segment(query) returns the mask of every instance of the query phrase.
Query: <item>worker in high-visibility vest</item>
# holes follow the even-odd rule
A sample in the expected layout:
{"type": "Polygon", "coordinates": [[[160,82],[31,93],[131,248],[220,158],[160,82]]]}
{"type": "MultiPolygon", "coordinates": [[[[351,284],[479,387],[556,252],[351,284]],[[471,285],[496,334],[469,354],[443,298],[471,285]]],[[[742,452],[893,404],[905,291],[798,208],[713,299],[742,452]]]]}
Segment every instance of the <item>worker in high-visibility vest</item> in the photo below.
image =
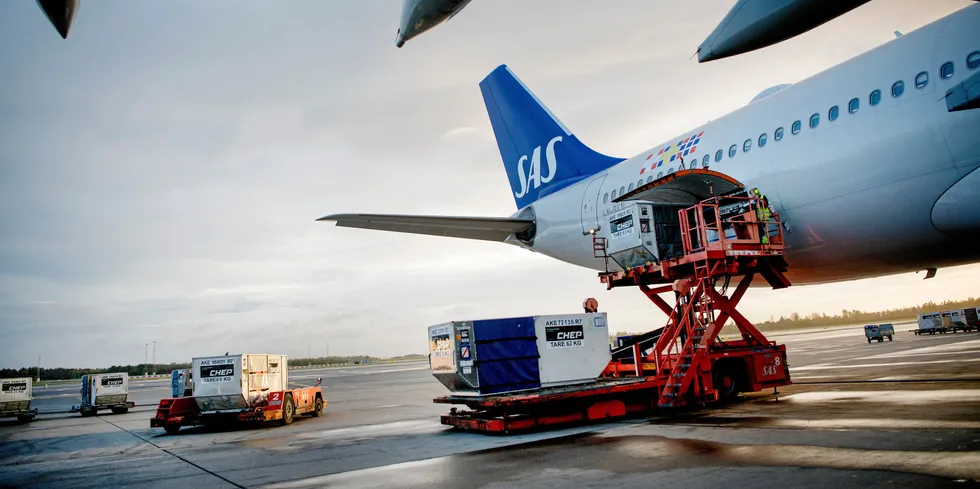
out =
{"type": "Polygon", "coordinates": [[[756,205],[757,216],[760,224],[760,235],[761,243],[768,244],[769,240],[768,235],[768,224],[771,218],[771,212],[768,205],[768,200],[756,187],[752,191],[753,200],[756,205]]]}

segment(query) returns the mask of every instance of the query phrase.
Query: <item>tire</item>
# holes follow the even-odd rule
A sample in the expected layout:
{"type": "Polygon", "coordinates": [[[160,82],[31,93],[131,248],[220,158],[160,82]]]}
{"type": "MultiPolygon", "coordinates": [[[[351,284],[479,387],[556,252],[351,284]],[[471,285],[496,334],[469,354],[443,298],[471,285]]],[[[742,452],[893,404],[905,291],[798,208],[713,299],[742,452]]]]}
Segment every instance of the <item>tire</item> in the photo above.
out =
{"type": "Polygon", "coordinates": [[[869,344],[873,341],[872,340],[869,336],[869,338],[867,338],[868,345],[869,344]]]}
{"type": "Polygon", "coordinates": [[[876,340],[879,342],[883,342],[884,340],[884,338],[882,337],[880,337],[876,340]]]}
{"type": "Polygon", "coordinates": [[[737,397],[739,393],[739,384],[738,377],[733,373],[732,369],[721,368],[712,374],[712,380],[715,389],[718,393],[718,400],[722,402],[729,401],[737,397]]]}
{"type": "Polygon", "coordinates": [[[170,435],[174,435],[177,434],[180,429],[180,425],[179,424],[167,423],[168,424],[164,424],[164,429],[166,433],[170,435]]]}
{"type": "Polygon", "coordinates": [[[314,405],[314,409],[312,413],[313,417],[322,417],[324,405],[322,396],[317,396],[314,405]]]}
{"type": "Polygon", "coordinates": [[[283,426],[291,424],[293,420],[295,413],[295,406],[291,394],[286,394],[282,409],[283,409],[283,414],[281,419],[281,423],[283,426]]]}
{"type": "Polygon", "coordinates": [[[27,423],[33,421],[35,417],[35,414],[26,414],[24,415],[19,415],[17,416],[17,420],[22,423],[27,423]]]}
{"type": "Polygon", "coordinates": [[[114,414],[123,414],[127,413],[129,408],[127,407],[115,407],[111,409],[114,414]]]}
{"type": "Polygon", "coordinates": [[[893,341],[893,339],[891,335],[888,336],[888,341],[893,341]]]}
{"type": "Polygon", "coordinates": [[[94,416],[97,412],[97,410],[93,408],[81,408],[80,411],[81,416],[84,417],[94,416]]]}

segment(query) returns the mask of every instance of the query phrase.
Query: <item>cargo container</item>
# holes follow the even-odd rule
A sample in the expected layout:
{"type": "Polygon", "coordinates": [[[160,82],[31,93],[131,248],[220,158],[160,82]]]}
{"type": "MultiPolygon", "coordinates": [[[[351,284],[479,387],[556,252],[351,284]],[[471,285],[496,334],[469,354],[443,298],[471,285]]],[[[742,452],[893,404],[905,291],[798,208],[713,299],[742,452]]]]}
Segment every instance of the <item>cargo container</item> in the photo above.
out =
{"type": "Polygon", "coordinates": [[[949,311],[944,311],[940,313],[942,326],[945,330],[954,332],[961,331],[967,332],[973,329],[971,326],[968,326],[966,320],[963,315],[963,310],[953,310],[949,311]]]}
{"type": "Polygon", "coordinates": [[[172,371],[171,385],[172,389],[172,397],[178,397],[193,396],[193,388],[192,369],[177,369],[172,371]]]}
{"type": "Polygon", "coordinates": [[[969,329],[975,329],[980,331],[980,314],[978,314],[977,308],[963,308],[961,312],[963,319],[969,329]]]}
{"type": "Polygon", "coordinates": [[[606,216],[606,237],[608,241],[606,247],[609,257],[624,269],[634,268],[679,256],[682,252],[678,210],[684,206],[668,204],[656,204],[645,202],[628,202],[606,216]]]}
{"type": "Polygon", "coordinates": [[[81,404],[73,406],[70,412],[79,412],[83,416],[95,415],[100,410],[109,409],[116,414],[126,413],[131,408],[136,405],[128,400],[129,380],[128,373],[124,372],[101,374],[90,374],[81,376],[81,404]]]}
{"type": "Polygon", "coordinates": [[[430,365],[432,374],[453,393],[483,395],[593,382],[611,361],[606,313],[584,313],[582,314],[534,316],[468,321],[457,321],[429,327],[430,365]]]}
{"type": "Polygon", "coordinates": [[[244,422],[280,420],[282,424],[290,424],[297,414],[310,414],[320,417],[326,404],[318,378],[315,387],[288,388],[288,360],[286,355],[240,354],[211,357],[193,358],[190,375],[194,377],[192,395],[178,396],[161,400],[155,417],[151,419],[150,427],[162,427],[169,433],[174,434],[183,426],[201,425],[211,421],[228,420],[244,422]]]}
{"type": "Polygon", "coordinates": [[[917,319],[918,329],[914,331],[916,335],[927,334],[944,333],[945,331],[942,327],[942,325],[939,313],[928,313],[924,314],[919,314],[917,319]]]}
{"type": "Polygon", "coordinates": [[[16,416],[19,421],[26,422],[33,420],[37,414],[37,409],[30,408],[32,398],[32,378],[28,377],[22,378],[14,378],[0,379],[0,418],[16,416]]]}

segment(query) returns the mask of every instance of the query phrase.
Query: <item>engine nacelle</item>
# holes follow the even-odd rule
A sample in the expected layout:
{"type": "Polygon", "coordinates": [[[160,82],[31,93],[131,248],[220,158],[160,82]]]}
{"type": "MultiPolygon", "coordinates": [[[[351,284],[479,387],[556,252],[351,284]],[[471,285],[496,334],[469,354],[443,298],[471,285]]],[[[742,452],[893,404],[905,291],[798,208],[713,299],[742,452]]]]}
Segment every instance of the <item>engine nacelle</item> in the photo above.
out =
{"type": "Polygon", "coordinates": [[[698,54],[699,62],[710,61],[745,53],[778,43],[808,31],[866,3],[871,0],[739,0],[732,8],[725,17],[699,47],[698,54]]]}

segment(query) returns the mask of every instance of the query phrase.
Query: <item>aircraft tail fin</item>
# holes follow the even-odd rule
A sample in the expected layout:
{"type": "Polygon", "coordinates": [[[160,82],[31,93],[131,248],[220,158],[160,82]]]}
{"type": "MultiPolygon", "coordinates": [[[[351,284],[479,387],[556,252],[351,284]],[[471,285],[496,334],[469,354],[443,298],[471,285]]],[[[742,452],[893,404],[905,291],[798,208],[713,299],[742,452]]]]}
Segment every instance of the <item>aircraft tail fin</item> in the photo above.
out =
{"type": "Polygon", "coordinates": [[[598,153],[585,145],[560,122],[517,77],[506,65],[501,65],[481,81],[480,87],[498,146],[518,209],[523,208],[544,196],[566,187],[608,168],[624,160],[598,153]]]}

